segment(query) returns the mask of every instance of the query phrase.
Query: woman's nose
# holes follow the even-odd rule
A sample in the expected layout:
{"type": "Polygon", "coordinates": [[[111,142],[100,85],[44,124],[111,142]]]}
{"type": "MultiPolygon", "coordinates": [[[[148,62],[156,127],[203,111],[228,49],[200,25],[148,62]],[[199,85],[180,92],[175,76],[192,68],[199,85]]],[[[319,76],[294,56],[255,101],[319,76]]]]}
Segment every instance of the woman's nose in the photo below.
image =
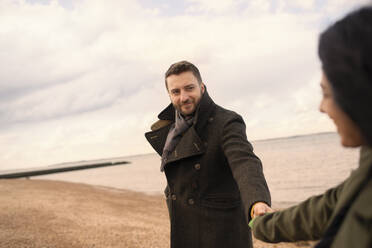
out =
{"type": "Polygon", "coordinates": [[[325,113],[324,106],[324,102],[322,99],[319,105],[319,110],[321,113],[325,113]]]}

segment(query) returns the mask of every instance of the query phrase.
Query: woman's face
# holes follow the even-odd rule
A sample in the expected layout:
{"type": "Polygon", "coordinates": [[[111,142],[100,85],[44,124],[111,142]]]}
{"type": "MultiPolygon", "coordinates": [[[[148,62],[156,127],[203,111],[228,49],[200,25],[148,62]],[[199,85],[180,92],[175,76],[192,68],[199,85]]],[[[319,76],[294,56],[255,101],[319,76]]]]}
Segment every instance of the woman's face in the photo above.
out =
{"type": "Polygon", "coordinates": [[[348,147],[356,147],[360,146],[364,144],[364,140],[362,136],[361,132],[359,128],[346,114],[337,104],[334,99],[334,98],[331,86],[327,78],[323,72],[323,74],[320,86],[321,85],[323,96],[319,107],[320,111],[327,114],[334,122],[337,128],[337,132],[338,132],[341,138],[341,142],[343,146],[348,147]]]}

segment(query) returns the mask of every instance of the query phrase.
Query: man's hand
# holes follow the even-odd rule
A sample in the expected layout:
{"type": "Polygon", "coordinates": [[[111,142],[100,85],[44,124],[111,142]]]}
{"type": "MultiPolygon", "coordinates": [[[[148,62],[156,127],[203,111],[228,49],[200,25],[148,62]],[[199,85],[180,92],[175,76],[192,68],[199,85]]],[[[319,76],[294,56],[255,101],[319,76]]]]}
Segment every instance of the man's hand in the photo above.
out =
{"type": "Polygon", "coordinates": [[[267,203],[262,202],[258,202],[253,205],[251,213],[251,217],[254,218],[258,216],[265,215],[263,214],[273,212],[275,211],[266,204],[267,203]]]}

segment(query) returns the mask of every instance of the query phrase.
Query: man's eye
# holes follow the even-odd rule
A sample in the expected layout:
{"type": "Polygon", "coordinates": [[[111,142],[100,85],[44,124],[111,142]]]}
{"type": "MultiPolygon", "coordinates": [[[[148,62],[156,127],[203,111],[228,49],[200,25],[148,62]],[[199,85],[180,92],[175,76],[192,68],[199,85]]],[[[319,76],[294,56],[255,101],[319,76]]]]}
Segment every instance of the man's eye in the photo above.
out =
{"type": "Polygon", "coordinates": [[[192,86],[188,86],[190,87],[186,87],[186,90],[191,90],[195,88],[192,86]]]}

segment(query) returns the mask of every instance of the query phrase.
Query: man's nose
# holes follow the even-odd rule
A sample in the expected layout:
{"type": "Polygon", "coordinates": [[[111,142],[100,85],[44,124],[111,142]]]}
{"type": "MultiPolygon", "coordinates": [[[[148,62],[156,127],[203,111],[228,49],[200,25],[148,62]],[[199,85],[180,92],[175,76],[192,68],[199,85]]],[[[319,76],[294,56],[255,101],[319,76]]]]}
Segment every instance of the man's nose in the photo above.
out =
{"type": "Polygon", "coordinates": [[[187,92],[183,91],[181,91],[181,102],[187,102],[189,100],[189,96],[187,92]]]}

